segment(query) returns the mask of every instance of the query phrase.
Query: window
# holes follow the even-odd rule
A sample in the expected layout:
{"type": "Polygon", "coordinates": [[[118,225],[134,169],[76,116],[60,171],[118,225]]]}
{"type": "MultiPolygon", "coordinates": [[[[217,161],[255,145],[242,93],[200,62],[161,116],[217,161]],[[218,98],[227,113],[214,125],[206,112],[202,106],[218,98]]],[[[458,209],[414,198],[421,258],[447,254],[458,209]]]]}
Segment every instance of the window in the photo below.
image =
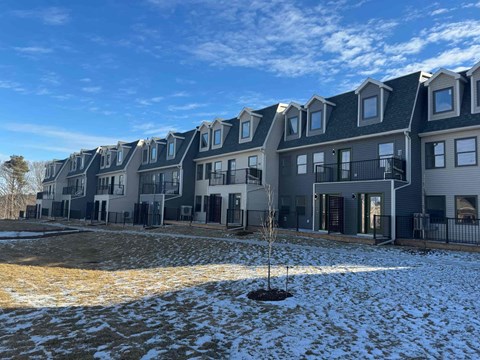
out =
{"type": "Polygon", "coordinates": [[[363,105],[362,107],[363,111],[362,116],[363,119],[367,119],[374,118],[378,116],[378,96],[371,96],[373,97],[364,98],[363,101],[363,105]]]}
{"type": "Polygon", "coordinates": [[[467,138],[463,139],[455,139],[455,152],[456,156],[455,163],[456,166],[471,166],[477,164],[477,155],[476,142],[476,138],[467,138]]]}
{"type": "Polygon", "coordinates": [[[295,203],[296,207],[296,211],[298,215],[305,215],[306,205],[306,196],[302,195],[303,196],[296,196],[295,203]]]}
{"type": "Polygon", "coordinates": [[[172,172],[172,183],[174,184],[178,184],[179,180],[178,171],[176,170],[172,172]]]}
{"type": "Polygon", "coordinates": [[[203,180],[203,164],[197,164],[197,174],[196,179],[199,180],[203,180]]]}
{"type": "Polygon", "coordinates": [[[476,224],[477,216],[477,196],[465,196],[455,196],[455,209],[456,219],[457,223],[465,223],[476,224]]]}
{"type": "Polygon", "coordinates": [[[222,169],[222,162],[220,161],[218,161],[214,163],[214,171],[216,172],[220,172],[222,169]]]}
{"type": "Polygon", "coordinates": [[[448,88],[434,91],[433,92],[433,104],[434,108],[433,109],[434,114],[446,112],[454,110],[453,101],[453,87],[448,88]]]}
{"type": "Polygon", "coordinates": [[[446,205],[445,196],[425,196],[425,207],[426,213],[430,215],[430,223],[443,223],[446,216],[446,205]]]}
{"type": "Polygon", "coordinates": [[[210,177],[212,170],[212,163],[209,163],[205,164],[205,178],[206,180],[210,179],[210,177]]]}
{"type": "Polygon", "coordinates": [[[306,174],[307,172],[307,155],[298,155],[297,158],[297,174],[306,174]]]}
{"type": "MultiPolygon", "coordinates": [[[[80,169],[83,169],[84,167],[85,160],[85,156],[83,155],[80,159],[80,169]]],[[[53,173],[52,174],[53,176],[53,173]]]]}
{"type": "Polygon", "coordinates": [[[258,162],[258,157],[256,156],[250,156],[248,159],[248,167],[251,168],[257,168],[258,162]]]}
{"type": "Polygon", "coordinates": [[[477,80],[476,83],[476,106],[479,107],[480,107],[480,80],[477,80]]]}
{"type": "Polygon", "coordinates": [[[299,123],[298,121],[298,117],[292,117],[287,119],[287,136],[299,134],[298,133],[298,127],[299,123]]]}
{"type": "Polygon", "coordinates": [[[149,160],[154,161],[156,160],[157,151],[157,147],[156,146],[152,146],[151,151],[151,159],[149,160]]]}
{"type": "Polygon", "coordinates": [[[106,155],[106,165],[108,168],[111,164],[111,155],[112,154],[108,153],[106,155]]]}
{"type": "Polygon", "coordinates": [[[244,139],[249,138],[250,136],[250,121],[243,121],[241,125],[241,138],[244,139]]]}
{"type": "Polygon", "coordinates": [[[431,142],[425,144],[425,165],[426,169],[441,168],[445,168],[445,141],[439,142],[431,142]]]}
{"type": "Polygon", "coordinates": [[[204,200],[203,205],[203,210],[206,214],[208,210],[209,199],[209,196],[208,195],[204,195],[203,200],[204,200]]]}
{"type": "Polygon", "coordinates": [[[280,212],[283,214],[281,215],[286,215],[290,213],[290,197],[288,196],[281,196],[280,199],[280,212]]]}
{"type": "Polygon", "coordinates": [[[208,148],[208,132],[206,132],[201,134],[201,148],[203,149],[208,148]]]}
{"type": "Polygon", "coordinates": [[[320,172],[324,172],[324,152],[313,153],[313,172],[317,172],[316,171],[320,172]]]}
{"type": "Polygon", "coordinates": [[[201,210],[202,200],[202,196],[196,196],[195,199],[195,212],[200,212],[201,210]]]}
{"type": "Polygon", "coordinates": [[[75,156],[72,160],[72,170],[74,170],[74,172],[77,168],[77,159],[75,156]]]}
{"type": "Polygon", "coordinates": [[[149,149],[145,148],[142,153],[142,163],[146,163],[148,160],[148,150],[149,149]]]}
{"type": "Polygon", "coordinates": [[[119,175],[118,185],[121,187],[124,185],[124,175],[119,175]]]}
{"type": "Polygon", "coordinates": [[[316,111],[311,113],[310,114],[310,129],[311,131],[318,130],[322,129],[322,111],[316,111]]]}
{"type": "Polygon", "coordinates": [[[122,163],[123,159],[123,150],[119,150],[118,153],[117,157],[117,161],[120,165],[122,163]]]}
{"type": "Polygon", "coordinates": [[[175,154],[175,144],[173,141],[168,143],[168,155],[169,157],[173,157],[175,154]]]}
{"type": "Polygon", "coordinates": [[[221,143],[221,131],[222,130],[218,129],[214,131],[214,139],[213,144],[216,145],[220,145],[221,143]]]}
{"type": "Polygon", "coordinates": [[[391,168],[391,158],[393,158],[394,154],[394,144],[392,143],[384,143],[378,145],[378,151],[380,166],[381,167],[385,168],[385,172],[390,172],[391,168]]]}

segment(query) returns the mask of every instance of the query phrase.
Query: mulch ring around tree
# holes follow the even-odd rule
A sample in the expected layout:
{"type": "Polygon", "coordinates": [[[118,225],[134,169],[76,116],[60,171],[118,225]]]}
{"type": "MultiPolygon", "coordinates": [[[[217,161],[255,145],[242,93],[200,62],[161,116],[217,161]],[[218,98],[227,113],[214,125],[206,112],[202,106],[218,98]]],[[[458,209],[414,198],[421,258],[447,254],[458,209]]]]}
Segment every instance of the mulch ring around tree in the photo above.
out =
{"type": "Polygon", "coordinates": [[[249,292],[247,295],[248,298],[252,300],[261,301],[281,301],[293,296],[293,294],[284,290],[276,289],[272,289],[268,290],[264,289],[259,289],[249,292]]]}

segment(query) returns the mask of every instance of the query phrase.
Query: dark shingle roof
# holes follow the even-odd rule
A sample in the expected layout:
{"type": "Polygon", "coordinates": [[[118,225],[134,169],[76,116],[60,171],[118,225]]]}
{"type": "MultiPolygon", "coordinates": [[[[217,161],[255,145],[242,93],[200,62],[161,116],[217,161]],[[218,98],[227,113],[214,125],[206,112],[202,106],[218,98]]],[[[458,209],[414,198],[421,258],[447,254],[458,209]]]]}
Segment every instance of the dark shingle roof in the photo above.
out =
{"type": "MultiPolygon", "coordinates": [[[[98,174],[102,174],[123,170],[126,166],[136,149],[137,145],[140,140],[135,140],[137,141],[122,144],[122,146],[129,147],[130,149],[126,155],[125,155],[123,160],[121,164],[117,164],[117,153],[116,151],[115,156],[112,157],[111,162],[111,166],[100,169],[97,173],[98,174]]],[[[115,146],[114,149],[118,150],[119,146],[115,146]]]]}
{"type": "Polygon", "coordinates": [[[95,149],[87,150],[81,152],[86,155],[85,160],[84,166],[81,170],[78,165],[76,171],[69,171],[66,177],[70,177],[78,175],[84,174],[95,157],[95,156],[97,149],[96,147],[95,149]]]}
{"type": "Polygon", "coordinates": [[[221,148],[208,150],[209,151],[198,152],[196,158],[202,158],[219,155],[223,155],[232,152],[247,150],[263,146],[264,143],[276,114],[279,103],[259,110],[252,111],[263,116],[260,120],[254,135],[252,141],[244,143],[238,143],[240,122],[236,117],[228,120],[224,120],[223,122],[228,123],[232,125],[227,135],[221,148]]]}
{"type": "Polygon", "coordinates": [[[163,167],[179,165],[190,144],[193,136],[196,134],[196,130],[192,130],[182,133],[174,133],[175,136],[184,137],[181,144],[180,148],[178,149],[174,159],[168,161],[166,153],[167,151],[167,146],[162,146],[157,155],[157,160],[154,162],[145,164],[141,164],[138,170],[140,171],[145,170],[149,170],[158,168],[163,167]]]}
{"type": "Polygon", "coordinates": [[[303,128],[302,135],[299,139],[285,141],[282,137],[278,149],[285,149],[331,141],[404,129],[409,127],[411,117],[414,107],[417,90],[419,83],[421,72],[417,72],[401,77],[383,82],[394,90],[389,95],[384,114],[383,122],[375,124],[357,127],[358,97],[353,91],[325,99],[336,104],[332,111],[327,123],[326,132],[322,134],[307,137],[303,128]]]}
{"type": "MultiPolygon", "coordinates": [[[[425,118],[424,125],[421,132],[429,132],[461,128],[471,126],[480,125],[480,113],[472,114],[471,111],[471,88],[470,84],[471,78],[467,77],[466,72],[459,72],[459,74],[465,77],[468,81],[468,82],[464,84],[464,91],[460,108],[460,116],[457,117],[453,117],[441,120],[436,120],[428,121],[426,115],[425,118]]],[[[425,108],[427,103],[427,95],[421,100],[425,102],[425,108]]]]}
{"type": "Polygon", "coordinates": [[[68,159],[65,159],[61,160],[55,160],[51,162],[56,163],[62,164],[61,165],[55,173],[54,176],[45,177],[42,183],[50,182],[56,180],[63,167],[68,159]]]}

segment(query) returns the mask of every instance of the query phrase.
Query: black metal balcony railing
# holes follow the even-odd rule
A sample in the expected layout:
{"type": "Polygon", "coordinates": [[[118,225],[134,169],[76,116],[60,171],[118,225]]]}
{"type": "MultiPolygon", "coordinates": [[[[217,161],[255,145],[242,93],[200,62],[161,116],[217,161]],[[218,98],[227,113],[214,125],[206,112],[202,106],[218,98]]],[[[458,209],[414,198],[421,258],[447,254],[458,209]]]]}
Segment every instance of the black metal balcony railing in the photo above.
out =
{"type": "Polygon", "coordinates": [[[36,197],[37,200],[42,200],[43,198],[43,192],[37,192],[36,197]]]}
{"type": "Polygon", "coordinates": [[[124,195],[124,185],[116,184],[110,184],[108,185],[101,185],[97,186],[96,190],[96,194],[99,195],[124,195]]]}
{"type": "Polygon", "coordinates": [[[222,185],[239,184],[249,184],[262,185],[262,170],[254,168],[247,168],[243,169],[224,171],[219,171],[210,173],[209,182],[210,186],[222,185]]]}
{"type": "Polygon", "coordinates": [[[44,192],[41,192],[37,193],[37,199],[50,200],[54,199],[54,192],[42,191],[44,192]]]}
{"type": "Polygon", "coordinates": [[[406,179],[406,167],[405,160],[394,157],[389,158],[376,159],[360,161],[356,161],[340,163],[320,165],[316,165],[316,183],[329,182],[352,181],[378,180],[391,179],[405,181],[406,179]]]}
{"type": "Polygon", "coordinates": [[[82,186],[67,186],[69,187],[64,187],[62,193],[64,195],[70,195],[73,197],[83,196],[84,191],[84,187],[82,186]]]}
{"type": "Polygon", "coordinates": [[[165,182],[161,183],[146,183],[142,184],[141,189],[141,193],[144,194],[158,194],[175,195],[179,194],[179,182],[165,182]]]}

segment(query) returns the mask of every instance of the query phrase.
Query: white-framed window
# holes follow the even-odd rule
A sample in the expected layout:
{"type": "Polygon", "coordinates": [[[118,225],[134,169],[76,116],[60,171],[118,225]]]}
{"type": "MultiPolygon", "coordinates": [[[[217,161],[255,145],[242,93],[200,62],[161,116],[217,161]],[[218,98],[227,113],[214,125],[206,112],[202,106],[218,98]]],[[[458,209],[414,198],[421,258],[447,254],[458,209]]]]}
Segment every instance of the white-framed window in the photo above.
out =
{"type": "Polygon", "coordinates": [[[251,125],[250,127],[251,123],[250,121],[243,121],[241,125],[241,139],[245,139],[250,137],[251,125]]]}
{"type": "Polygon", "coordinates": [[[307,155],[298,155],[297,158],[297,174],[306,174],[307,172],[307,155]]]}
{"type": "Polygon", "coordinates": [[[213,138],[213,145],[220,145],[221,143],[221,129],[218,129],[214,131],[213,138]]]}
{"type": "Polygon", "coordinates": [[[147,163],[148,159],[148,148],[144,148],[142,152],[142,163],[147,163]]]}
{"type": "Polygon", "coordinates": [[[120,165],[123,161],[123,150],[119,150],[117,154],[117,161],[120,165]]]}
{"type": "Polygon", "coordinates": [[[363,98],[362,103],[362,119],[366,120],[367,119],[374,118],[378,116],[378,96],[376,95],[371,97],[363,98]]]}
{"type": "Polygon", "coordinates": [[[478,225],[478,200],[476,195],[456,195],[455,198],[455,215],[457,223],[463,223],[467,224],[478,225]]]}
{"type": "Polygon", "coordinates": [[[287,119],[287,135],[289,136],[293,135],[297,135],[299,130],[299,125],[298,116],[294,116],[287,119]]]}
{"type": "Polygon", "coordinates": [[[85,160],[85,155],[82,155],[80,159],[80,169],[83,169],[84,168],[85,160]]]}
{"type": "Polygon", "coordinates": [[[453,111],[454,109],[453,91],[453,87],[433,91],[433,113],[435,114],[453,111]]]}
{"type": "Polygon", "coordinates": [[[309,126],[309,130],[312,131],[321,130],[323,126],[322,123],[322,112],[321,110],[319,111],[315,111],[310,113],[309,126]]]}
{"type": "Polygon", "coordinates": [[[108,153],[106,155],[106,165],[108,168],[111,164],[111,155],[112,154],[108,153]]]}
{"type": "Polygon", "coordinates": [[[205,149],[208,148],[208,144],[209,140],[208,139],[209,136],[208,132],[206,132],[201,134],[201,149],[205,149]]]}
{"type": "Polygon", "coordinates": [[[214,172],[221,172],[222,170],[222,162],[220,161],[216,161],[214,164],[214,172]]]}
{"type": "Polygon", "coordinates": [[[324,157],[324,152],[317,152],[313,154],[313,172],[324,172],[324,162],[325,164],[324,157]]]}
{"type": "Polygon", "coordinates": [[[150,161],[156,161],[157,151],[157,147],[154,145],[153,144],[151,148],[150,161]]]}
{"type": "Polygon", "coordinates": [[[248,159],[248,167],[251,168],[257,168],[258,164],[258,156],[254,155],[256,156],[249,156],[248,159]]]}
{"type": "Polygon", "coordinates": [[[175,154],[175,144],[173,141],[168,143],[168,155],[169,157],[173,157],[175,154]]]}

